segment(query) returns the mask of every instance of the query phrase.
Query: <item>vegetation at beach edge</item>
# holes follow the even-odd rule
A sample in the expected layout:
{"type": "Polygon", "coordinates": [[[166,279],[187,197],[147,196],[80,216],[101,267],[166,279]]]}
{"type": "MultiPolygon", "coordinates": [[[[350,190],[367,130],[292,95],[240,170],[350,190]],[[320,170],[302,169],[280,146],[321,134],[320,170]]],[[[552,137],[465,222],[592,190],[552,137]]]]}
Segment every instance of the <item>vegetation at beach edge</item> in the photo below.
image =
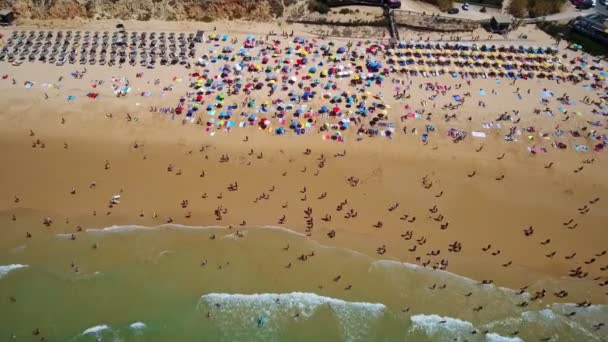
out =
{"type": "Polygon", "coordinates": [[[446,11],[454,6],[454,1],[452,0],[422,0],[425,2],[432,4],[436,6],[442,11],[446,11]]]}
{"type": "Polygon", "coordinates": [[[535,25],[540,29],[546,33],[557,39],[563,39],[567,41],[571,44],[576,44],[581,46],[583,51],[595,56],[603,56],[608,57],[608,52],[603,44],[591,38],[572,29],[569,25],[551,22],[542,22],[535,25]]]}
{"type": "Polygon", "coordinates": [[[509,13],[516,17],[522,18],[527,17],[540,17],[557,13],[559,13],[566,2],[566,0],[512,0],[508,8],[509,13]]]}
{"type": "Polygon", "coordinates": [[[328,0],[309,0],[308,5],[308,10],[312,12],[316,12],[322,14],[326,14],[330,12],[330,8],[328,4],[328,0]]]}

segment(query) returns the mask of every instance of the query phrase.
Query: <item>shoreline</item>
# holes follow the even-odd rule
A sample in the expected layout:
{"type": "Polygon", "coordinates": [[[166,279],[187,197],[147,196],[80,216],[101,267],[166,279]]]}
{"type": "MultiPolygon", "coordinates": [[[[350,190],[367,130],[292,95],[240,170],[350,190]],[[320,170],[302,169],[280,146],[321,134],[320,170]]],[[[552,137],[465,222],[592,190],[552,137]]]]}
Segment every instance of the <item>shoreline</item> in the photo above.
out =
{"type": "MultiPolygon", "coordinates": [[[[62,201],[51,206],[51,200],[54,196],[43,196],[49,199],[37,200],[38,204],[31,208],[36,210],[43,209],[34,222],[39,223],[46,208],[54,207],[53,211],[58,211],[53,216],[59,215],[54,221],[58,222],[63,232],[74,232],[74,226],[79,225],[89,228],[107,227],[113,224],[135,223],[141,220],[147,225],[156,225],[160,222],[164,222],[166,217],[173,217],[176,223],[190,225],[196,225],[207,222],[214,222],[212,212],[213,204],[206,204],[199,210],[192,210],[192,219],[183,219],[184,210],[179,208],[179,197],[171,196],[173,200],[165,200],[163,204],[159,206],[150,204],[136,205],[137,202],[149,203],[150,199],[145,200],[144,197],[138,196],[132,200],[130,186],[125,186],[124,202],[115,207],[111,216],[105,216],[103,207],[98,195],[93,195],[90,190],[83,189],[88,182],[96,179],[98,188],[103,187],[106,194],[102,197],[110,198],[113,192],[118,194],[118,190],[126,185],[116,181],[114,177],[105,179],[103,175],[103,160],[110,159],[112,163],[112,169],[118,168],[122,169],[121,174],[125,171],[124,167],[119,165],[126,163],[133,166],[138,165],[143,166],[143,163],[152,163],[160,173],[155,173],[154,179],[164,178],[162,169],[166,163],[173,163],[184,170],[184,177],[191,177],[198,178],[196,164],[201,162],[201,156],[194,158],[185,153],[189,150],[198,148],[193,142],[199,140],[203,145],[211,143],[212,150],[208,153],[216,156],[227,152],[231,155],[244,150],[239,141],[246,132],[232,131],[230,135],[220,134],[211,138],[199,135],[194,127],[184,127],[177,124],[167,126],[166,123],[172,122],[165,116],[152,113],[142,114],[140,121],[136,124],[123,122],[116,123],[117,118],[110,120],[104,118],[102,113],[97,113],[100,119],[95,119],[99,127],[86,129],[85,125],[90,125],[91,118],[84,118],[78,119],[74,116],[82,116],[76,108],[69,114],[64,112],[60,115],[66,118],[71,125],[81,126],[78,130],[69,130],[79,135],[69,138],[62,130],[48,129],[53,125],[58,125],[58,116],[44,121],[38,121],[37,126],[28,125],[33,129],[43,135],[45,141],[48,145],[49,152],[37,155],[44,158],[45,154],[52,153],[52,160],[59,156],[67,166],[73,158],[87,160],[94,156],[88,155],[87,151],[98,148],[107,138],[102,135],[95,138],[96,132],[107,132],[110,127],[113,135],[112,142],[103,149],[109,151],[121,151],[94,157],[95,162],[87,161],[88,167],[80,172],[73,174],[70,178],[75,177],[71,184],[63,182],[63,190],[65,198],[70,199],[69,190],[73,185],[79,184],[76,195],[89,193],[87,202],[93,204],[98,213],[96,217],[91,216],[90,210],[74,208],[67,211],[62,201]],[[61,147],[61,140],[70,140],[69,157],[67,161],[61,156],[65,154],[61,147]],[[144,145],[143,151],[136,151],[131,148],[127,148],[133,140],[137,140],[144,145]],[[163,125],[165,133],[152,136],[146,132],[153,132],[158,129],[158,125],[163,125]],[[155,220],[150,219],[151,211],[158,210],[159,218],[155,220]],[[181,135],[182,141],[176,145],[171,136],[181,135]],[[137,213],[144,209],[146,217],[142,219],[137,217],[137,213]],[[71,224],[65,225],[61,223],[68,217],[71,224]],[[144,161],[140,159],[143,154],[148,155],[148,160],[144,161]],[[97,176],[87,178],[85,174],[97,174],[97,176]],[[139,156],[140,161],[134,163],[133,158],[139,156]],[[142,140],[136,137],[142,135],[142,140]],[[138,128],[131,127],[138,124],[138,128]],[[114,140],[117,138],[123,142],[114,140]],[[123,209],[124,204],[128,206],[123,209]]],[[[538,156],[534,158],[525,156],[522,152],[510,151],[511,159],[508,167],[510,171],[505,172],[506,165],[495,166],[488,162],[494,157],[485,157],[475,154],[471,155],[467,150],[476,146],[465,141],[455,150],[452,144],[448,147],[439,142],[437,146],[441,146],[436,156],[407,156],[407,150],[413,151],[425,151],[421,145],[409,147],[403,144],[402,140],[407,138],[400,137],[390,141],[369,140],[362,142],[348,142],[341,144],[326,143],[313,137],[275,137],[246,129],[250,138],[250,146],[257,150],[261,149],[271,154],[276,163],[277,158],[287,158],[280,152],[281,148],[274,146],[272,142],[277,139],[283,139],[287,145],[282,146],[289,155],[297,155],[304,146],[312,147],[315,153],[322,152],[331,155],[345,148],[356,155],[355,159],[370,160],[377,158],[373,152],[381,147],[386,151],[382,157],[383,163],[398,163],[410,159],[407,163],[414,163],[422,161],[429,164],[426,170],[412,170],[416,181],[425,175],[429,174],[429,170],[452,169],[458,164],[453,161],[465,156],[476,158],[475,164],[482,168],[486,174],[497,173],[491,169],[501,170],[505,173],[513,175],[519,169],[534,166],[534,169],[540,169],[549,159],[538,156]],[[445,148],[450,148],[450,157],[446,158],[440,151],[445,148]],[[359,146],[356,152],[352,152],[350,145],[359,146]]],[[[391,242],[399,233],[399,229],[392,228],[390,233],[381,233],[377,237],[375,232],[363,227],[354,230],[345,228],[346,226],[330,224],[324,227],[319,231],[315,230],[313,238],[321,243],[325,241],[343,247],[352,247],[356,250],[362,251],[367,255],[374,255],[374,250],[377,246],[388,242],[388,255],[400,261],[410,262],[414,261],[410,253],[399,251],[400,248],[406,249],[401,243],[391,242]],[[337,231],[338,237],[335,241],[324,236],[331,228],[337,231]],[[371,238],[370,241],[362,242],[371,238]],[[396,247],[398,252],[394,252],[396,247]]],[[[455,273],[476,279],[484,279],[484,275],[493,268],[488,260],[484,261],[477,252],[470,255],[462,257],[455,255],[450,256],[450,260],[454,260],[450,267],[455,273]]],[[[3,136],[0,140],[0,144],[6,149],[14,151],[25,156],[32,153],[38,153],[28,146],[27,128],[22,126],[21,132],[16,131],[9,126],[3,125],[7,130],[3,130],[3,136]]],[[[27,193],[22,190],[18,191],[7,183],[14,176],[7,176],[11,172],[6,169],[1,172],[5,181],[4,188],[8,190],[9,195],[3,206],[3,215],[8,221],[12,212],[9,208],[14,208],[12,201],[11,192],[17,193],[29,202],[33,194],[31,188],[27,193]]],[[[539,276],[546,273],[554,276],[561,276],[566,270],[563,265],[558,266],[549,264],[543,261],[539,263],[532,263],[528,262],[523,267],[529,271],[535,269],[539,276]]],[[[228,194],[225,190],[223,182],[228,183],[243,176],[235,176],[221,177],[224,181],[209,188],[200,189],[199,196],[203,192],[207,192],[210,198],[221,192],[228,194]]],[[[520,272],[503,272],[504,278],[500,280],[499,284],[514,288],[522,286],[522,277],[516,274],[520,272]]],[[[446,173],[437,175],[438,182],[448,181],[449,187],[467,187],[466,182],[457,181],[445,179],[446,173]]],[[[559,169],[552,172],[548,183],[552,183],[556,180],[565,177],[568,171],[559,169]]],[[[266,225],[270,223],[267,218],[260,217],[252,221],[248,219],[248,225],[266,225]]],[[[593,191],[588,185],[582,184],[571,185],[563,184],[564,187],[574,186],[583,192],[593,191]]],[[[304,233],[304,223],[296,223],[292,226],[288,221],[287,225],[293,227],[296,232],[304,233]]],[[[458,167],[463,175],[468,171],[466,165],[471,165],[470,159],[458,167]]],[[[525,176],[521,174],[522,180],[531,176],[538,177],[544,177],[540,171],[532,171],[533,173],[525,176]]],[[[518,202],[506,201],[495,196],[492,201],[500,200],[510,208],[518,202]]],[[[579,157],[572,152],[559,157],[563,160],[567,157],[575,161],[579,157]]],[[[237,228],[240,221],[237,217],[233,217],[225,226],[232,224],[237,228]]],[[[490,144],[491,140],[485,143],[487,151],[492,151],[499,142],[490,144]]],[[[439,238],[447,245],[450,241],[443,238],[439,235],[433,234],[434,238],[439,238]]],[[[291,168],[292,172],[297,172],[298,167],[288,165],[284,166],[291,168]]],[[[531,198],[527,199],[537,206],[543,201],[538,202],[531,198]]],[[[418,207],[414,210],[419,213],[426,210],[422,207],[418,207]]],[[[46,190],[52,193],[61,190],[54,186],[54,190],[46,190]]],[[[546,202],[547,209],[551,208],[555,205],[546,202]]],[[[603,300],[599,292],[597,292],[597,300],[603,300]]],[[[598,240],[595,250],[602,247],[598,240]]],[[[224,204],[229,208],[234,207],[234,204],[224,204]]],[[[601,173],[595,173],[597,177],[601,180],[601,173]]],[[[374,222],[371,217],[363,221],[374,222]]],[[[499,151],[486,153],[498,155],[499,151]]],[[[478,245],[480,249],[483,244],[482,239],[478,245]]],[[[203,167],[209,172],[209,167],[214,168],[210,166],[203,167]]],[[[28,120],[22,115],[20,120],[28,120]]],[[[14,165],[17,160],[13,160],[10,164],[14,165]]],[[[239,165],[244,166],[244,162],[240,161],[239,165]]],[[[423,233],[427,237],[431,232],[423,233]]],[[[523,208],[520,202],[517,207],[523,208]]],[[[252,216],[250,212],[244,216],[252,216]]],[[[65,203],[75,203],[69,200],[65,203]]],[[[589,288],[593,282],[588,282],[589,288]]],[[[453,217],[456,212],[449,214],[453,217]]],[[[438,262],[441,257],[434,259],[438,262]]],[[[335,202],[340,199],[334,197],[335,202]]],[[[423,225],[430,226],[430,222],[423,225]]],[[[271,186],[271,180],[267,186],[271,186]]],[[[193,194],[189,194],[190,200],[193,194]]],[[[385,205],[389,205],[390,199],[385,205]]],[[[293,216],[293,212],[287,216],[293,216]]],[[[518,259],[522,262],[526,259],[518,259]]],[[[525,199],[521,197],[518,201],[525,199]]],[[[215,200],[214,202],[223,202],[215,200]]],[[[518,183],[515,179],[513,182],[518,183]]],[[[472,221],[468,219],[464,221],[472,221]]]]}

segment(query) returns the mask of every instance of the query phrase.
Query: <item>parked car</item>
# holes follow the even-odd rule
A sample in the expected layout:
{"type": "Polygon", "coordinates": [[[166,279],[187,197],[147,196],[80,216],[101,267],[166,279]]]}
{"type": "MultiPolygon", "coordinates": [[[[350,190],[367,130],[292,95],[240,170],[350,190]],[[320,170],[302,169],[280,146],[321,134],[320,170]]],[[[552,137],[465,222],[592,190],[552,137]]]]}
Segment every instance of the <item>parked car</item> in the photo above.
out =
{"type": "Polygon", "coordinates": [[[449,14],[457,14],[459,13],[459,9],[457,8],[451,8],[446,12],[449,14]]]}
{"type": "Polygon", "coordinates": [[[597,1],[595,0],[579,0],[573,2],[577,9],[588,9],[596,6],[597,5],[597,1]]]}
{"type": "Polygon", "coordinates": [[[576,6],[577,9],[586,10],[584,9],[589,9],[595,7],[595,5],[591,2],[583,2],[576,6]]]}

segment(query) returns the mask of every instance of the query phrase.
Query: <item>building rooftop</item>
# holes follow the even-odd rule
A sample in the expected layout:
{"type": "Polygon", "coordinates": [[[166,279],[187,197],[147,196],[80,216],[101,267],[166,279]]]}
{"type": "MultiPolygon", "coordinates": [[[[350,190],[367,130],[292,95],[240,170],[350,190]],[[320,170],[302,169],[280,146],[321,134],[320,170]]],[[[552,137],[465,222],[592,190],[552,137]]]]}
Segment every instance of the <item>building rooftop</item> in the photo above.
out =
{"type": "Polygon", "coordinates": [[[588,21],[591,21],[598,24],[605,25],[606,25],[606,20],[608,20],[608,16],[600,14],[601,13],[595,13],[583,17],[581,17],[588,21]]]}
{"type": "Polygon", "coordinates": [[[593,14],[577,18],[579,20],[590,23],[594,28],[595,29],[601,31],[608,32],[608,16],[600,14],[601,13],[595,13],[593,14]]]}
{"type": "Polygon", "coordinates": [[[5,16],[13,12],[12,10],[8,9],[1,9],[0,12],[0,16],[5,16]]]}
{"type": "Polygon", "coordinates": [[[498,24],[511,24],[512,22],[512,21],[511,17],[504,15],[496,15],[492,17],[498,24]]]}

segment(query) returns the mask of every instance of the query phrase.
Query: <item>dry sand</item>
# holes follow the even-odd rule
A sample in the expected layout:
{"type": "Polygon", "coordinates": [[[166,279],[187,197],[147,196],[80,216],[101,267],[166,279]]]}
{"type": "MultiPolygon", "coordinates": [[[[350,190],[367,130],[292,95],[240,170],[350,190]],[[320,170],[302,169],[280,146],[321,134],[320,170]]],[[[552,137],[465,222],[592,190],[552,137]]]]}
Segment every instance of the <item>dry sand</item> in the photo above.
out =
{"type": "MultiPolygon", "coordinates": [[[[487,139],[468,138],[455,145],[446,135],[447,129],[481,130],[481,123],[491,121],[504,111],[521,110],[519,127],[534,126],[537,131],[550,132],[558,124],[565,130],[588,126],[591,107],[579,102],[569,108],[571,119],[565,123],[554,98],[549,105],[556,115],[534,114],[532,108],[544,108],[538,101],[543,87],[554,91],[556,97],[566,92],[575,100],[594,93],[568,83],[520,81],[512,87],[506,80],[473,80],[471,85],[437,99],[433,109],[428,92],[418,90],[418,85],[427,82],[455,85],[463,81],[450,78],[412,78],[411,99],[397,101],[389,99],[393,85],[387,81],[382,89],[397,128],[394,140],[378,137],[356,141],[356,135],[348,134],[346,143],[324,142],[317,133],[303,137],[274,135],[251,127],[209,135],[199,126],[148,111],[149,106],[172,106],[187,90],[188,71],[180,67],[151,70],[89,66],[83,80],[71,79],[68,72],[83,69],[79,65],[59,67],[37,64],[14,67],[2,63],[2,72],[10,77],[0,82],[0,147],[3,158],[0,168],[0,220],[11,225],[11,216],[40,223],[33,235],[63,232],[76,233],[78,225],[87,228],[122,224],[159,225],[171,218],[173,223],[197,226],[238,226],[244,219],[248,226],[275,225],[306,233],[305,208],[313,208],[314,225],[310,237],[328,245],[344,246],[373,256],[380,245],[386,245],[386,254],[377,257],[433,266],[443,259],[449,260],[448,271],[480,280],[492,279],[497,285],[516,288],[550,278],[570,293],[569,302],[590,299],[595,303],[606,303],[605,289],[597,285],[607,278],[599,269],[607,264],[608,256],[594,256],[606,248],[608,190],[602,153],[562,151],[549,147],[549,141],[526,142],[523,135],[518,142],[503,142],[504,128],[499,133],[489,130],[487,139]],[[108,85],[95,89],[101,96],[93,101],[83,96],[92,89],[89,81],[101,79],[109,83],[112,76],[129,78],[134,90],[128,97],[114,98],[108,85]],[[405,103],[419,110],[424,99],[434,119],[398,121],[405,103]],[[472,97],[457,111],[440,110],[442,104],[450,102],[450,94],[471,91],[472,97]],[[426,123],[433,123],[437,131],[426,146],[420,142],[420,135],[402,133],[403,124],[422,132],[426,123]],[[164,98],[156,95],[174,76],[185,78],[164,98]],[[568,279],[568,271],[580,266],[590,274],[584,279],[568,279]],[[550,153],[533,156],[526,151],[527,145],[547,146],[550,153]],[[55,82],[63,75],[62,90],[43,90],[40,85],[45,82],[55,82]],[[460,253],[448,253],[448,245],[456,241],[463,243],[460,253]],[[229,210],[219,221],[213,211],[220,206],[229,210]],[[443,113],[457,113],[456,121],[444,122],[443,113]],[[120,204],[108,207],[109,199],[120,193],[120,204]],[[136,94],[150,89],[156,96],[147,99],[136,94]],[[25,80],[38,82],[32,90],[22,87],[25,80]],[[348,185],[347,178],[353,176],[360,180],[357,186],[348,185]],[[571,219],[579,226],[568,230],[563,224],[571,219]],[[527,238],[522,231],[532,225],[535,233],[527,238]],[[343,217],[351,208],[358,213],[356,218],[343,217]],[[414,235],[410,241],[400,236],[410,229],[414,235]],[[520,86],[524,99],[517,100],[514,90],[520,86]],[[46,216],[54,221],[49,228],[41,223],[46,216]],[[228,185],[238,181],[238,191],[228,191],[228,185]],[[422,184],[423,177],[433,184],[428,190],[422,184]],[[318,167],[321,154],[327,159],[323,168],[318,167]],[[67,95],[78,95],[75,102],[66,102],[67,95]],[[332,216],[331,223],[320,220],[326,213],[332,216]],[[336,207],[347,198],[348,202],[340,212],[336,207]],[[592,208],[583,216],[576,208],[592,208]],[[486,108],[477,107],[479,99],[488,103],[486,108]],[[218,161],[223,154],[230,156],[229,162],[218,161]],[[444,216],[442,223],[431,219],[439,214],[444,216]],[[387,210],[393,203],[400,203],[396,211],[387,210]],[[484,97],[477,95],[481,87],[488,92],[484,97]],[[31,145],[38,138],[46,147],[31,145]],[[581,164],[582,160],[594,158],[593,164],[581,164]],[[270,199],[255,201],[264,192],[270,199]],[[400,220],[406,214],[416,222],[400,220]],[[155,78],[161,78],[160,86],[152,85],[155,78]],[[372,226],[380,220],[384,224],[379,229],[372,226]],[[335,238],[328,237],[329,230],[335,230],[335,238]],[[302,154],[307,147],[313,151],[310,155],[302,154]],[[127,113],[138,120],[126,121],[127,113]],[[333,156],[346,150],[346,157],[333,156]],[[134,75],[144,70],[143,79],[134,75]],[[439,256],[427,255],[440,249],[439,256]],[[573,260],[564,257],[577,252],[573,260]],[[449,221],[447,230],[439,227],[449,221]],[[595,257],[594,264],[583,263],[595,257]],[[584,165],[582,172],[572,171],[584,165]],[[284,224],[277,222],[285,214],[284,224]],[[425,244],[415,242],[426,237],[425,244]],[[317,198],[326,191],[327,198],[317,198]],[[415,253],[407,250],[417,245],[415,253]],[[492,244],[488,252],[481,249],[492,244]]],[[[26,232],[1,239],[25,240],[26,232]]],[[[564,138],[570,146],[585,139],[564,138]]],[[[90,30],[110,28],[96,23],[91,24],[90,30]]],[[[550,301],[563,301],[552,296],[550,301]]]]}

